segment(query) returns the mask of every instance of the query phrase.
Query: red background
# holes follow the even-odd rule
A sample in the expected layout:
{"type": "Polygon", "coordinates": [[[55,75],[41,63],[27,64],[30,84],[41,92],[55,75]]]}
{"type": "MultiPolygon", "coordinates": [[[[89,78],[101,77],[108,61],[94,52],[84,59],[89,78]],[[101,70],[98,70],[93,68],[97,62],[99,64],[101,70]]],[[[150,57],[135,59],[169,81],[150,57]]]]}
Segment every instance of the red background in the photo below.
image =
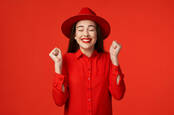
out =
{"type": "Polygon", "coordinates": [[[53,62],[49,56],[49,52],[54,48],[57,47],[61,48],[63,53],[67,50],[68,40],[61,32],[60,27],[62,22],[66,19],[78,13],[81,8],[86,6],[91,8],[99,15],[103,17],[109,21],[112,27],[111,33],[107,40],[104,41],[105,48],[108,52],[109,47],[113,40],[117,40],[122,46],[119,56],[119,62],[125,75],[125,81],[127,89],[124,97],[121,101],[113,100],[113,109],[114,115],[174,115],[173,105],[174,101],[174,82],[174,74],[173,65],[174,53],[172,53],[174,49],[174,5],[172,1],[162,0],[130,0],[71,0],[73,1],[63,0],[32,1],[26,0],[1,0],[0,7],[1,15],[1,32],[0,37],[1,41],[0,49],[1,47],[1,63],[0,70],[1,74],[0,85],[0,115],[63,115],[63,107],[58,107],[54,104],[51,93],[54,66],[53,62]]]}

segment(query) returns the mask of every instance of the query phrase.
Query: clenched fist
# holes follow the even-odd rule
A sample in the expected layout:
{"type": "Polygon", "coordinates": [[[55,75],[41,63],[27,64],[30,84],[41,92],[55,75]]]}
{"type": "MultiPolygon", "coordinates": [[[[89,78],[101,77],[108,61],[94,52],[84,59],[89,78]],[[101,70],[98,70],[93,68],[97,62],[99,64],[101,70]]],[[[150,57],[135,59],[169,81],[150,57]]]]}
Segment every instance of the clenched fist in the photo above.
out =
{"type": "Polygon", "coordinates": [[[114,40],[111,45],[110,48],[110,56],[111,60],[114,65],[118,65],[118,58],[117,58],[121,48],[121,45],[119,44],[114,40]]]}
{"type": "Polygon", "coordinates": [[[59,48],[54,48],[49,54],[49,55],[51,58],[55,63],[55,69],[56,73],[57,73],[61,74],[62,62],[63,61],[61,51],[59,48]]]}

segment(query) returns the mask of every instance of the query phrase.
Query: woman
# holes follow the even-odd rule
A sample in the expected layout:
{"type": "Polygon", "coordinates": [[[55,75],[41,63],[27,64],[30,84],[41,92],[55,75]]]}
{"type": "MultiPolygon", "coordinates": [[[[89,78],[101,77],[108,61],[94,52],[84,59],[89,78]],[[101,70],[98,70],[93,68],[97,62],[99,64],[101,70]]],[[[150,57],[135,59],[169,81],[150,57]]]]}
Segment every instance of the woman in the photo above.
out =
{"type": "Polygon", "coordinates": [[[69,45],[68,52],[62,56],[60,48],[55,48],[51,51],[49,55],[55,63],[55,71],[52,94],[56,105],[61,106],[65,104],[64,114],[67,115],[112,115],[112,96],[116,99],[120,100],[123,96],[125,91],[124,75],[121,71],[120,66],[118,62],[118,55],[122,46],[115,41],[113,41],[110,47],[109,53],[104,51],[103,46],[103,40],[107,38],[110,32],[110,27],[108,22],[104,19],[96,15],[95,12],[90,9],[85,7],[80,10],[79,14],[68,19],[63,23],[61,28],[63,33],[66,37],[70,39],[69,45]]]}

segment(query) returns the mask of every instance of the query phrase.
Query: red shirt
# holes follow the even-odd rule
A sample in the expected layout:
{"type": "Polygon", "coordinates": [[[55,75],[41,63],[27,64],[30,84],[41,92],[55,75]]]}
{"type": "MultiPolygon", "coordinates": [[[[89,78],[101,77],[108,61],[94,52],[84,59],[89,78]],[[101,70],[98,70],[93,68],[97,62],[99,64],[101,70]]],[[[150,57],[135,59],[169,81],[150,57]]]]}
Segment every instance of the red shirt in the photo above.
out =
{"type": "Polygon", "coordinates": [[[57,106],[61,106],[65,104],[64,113],[66,115],[112,115],[112,96],[116,99],[120,100],[123,96],[125,91],[124,76],[120,68],[120,65],[117,66],[113,65],[110,59],[110,56],[108,52],[100,53],[98,53],[95,49],[91,57],[88,57],[81,52],[81,50],[76,51],[78,52],[72,53],[67,53],[63,55],[63,57],[62,74],[59,74],[55,73],[54,75],[53,88],[52,93],[54,101],[57,106]],[[116,80],[119,73],[121,79],[119,80],[119,84],[117,84],[116,80]],[[64,84],[65,88],[65,89],[64,93],[62,90],[62,84],[64,84]]]}

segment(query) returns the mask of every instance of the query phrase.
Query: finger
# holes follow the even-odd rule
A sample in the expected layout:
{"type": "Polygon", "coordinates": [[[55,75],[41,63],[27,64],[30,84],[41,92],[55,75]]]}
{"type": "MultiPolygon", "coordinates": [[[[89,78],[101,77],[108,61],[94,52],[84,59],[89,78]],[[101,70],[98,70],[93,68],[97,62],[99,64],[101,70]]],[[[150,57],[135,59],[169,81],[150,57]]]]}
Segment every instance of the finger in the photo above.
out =
{"type": "Polygon", "coordinates": [[[52,50],[49,54],[49,55],[52,59],[54,55],[55,56],[54,52],[52,50]]]}
{"type": "Polygon", "coordinates": [[[58,52],[58,48],[55,48],[55,51],[58,52]]]}
{"type": "Polygon", "coordinates": [[[113,43],[112,43],[109,50],[110,50],[111,53],[112,51],[113,47],[112,49],[113,46],[113,43]]]}
{"type": "Polygon", "coordinates": [[[117,47],[117,45],[114,45],[113,48],[116,49],[117,47]]]}
{"type": "Polygon", "coordinates": [[[54,59],[54,54],[53,56],[51,52],[49,55],[51,58],[52,59],[54,59]]]}
{"type": "Polygon", "coordinates": [[[115,42],[114,40],[112,43],[112,46],[114,46],[115,42]]]}
{"type": "Polygon", "coordinates": [[[53,52],[55,56],[59,55],[59,52],[56,48],[54,52],[53,52]]]}
{"type": "Polygon", "coordinates": [[[113,45],[117,45],[118,44],[116,40],[114,40],[113,43],[113,45]]]}
{"type": "Polygon", "coordinates": [[[55,48],[52,50],[51,51],[49,54],[51,56],[53,53],[55,49],[55,48]]]}
{"type": "Polygon", "coordinates": [[[110,52],[114,52],[112,51],[117,48],[117,44],[115,40],[113,40],[113,41],[110,48],[110,52]]]}
{"type": "Polygon", "coordinates": [[[53,54],[55,52],[56,48],[54,48],[51,52],[50,54],[53,54]]]}
{"type": "Polygon", "coordinates": [[[117,47],[121,48],[121,43],[120,45],[117,41],[116,43],[117,47]]]}
{"type": "Polygon", "coordinates": [[[57,49],[59,53],[58,57],[61,58],[62,58],[61,50],[59,48],[57,49]]]}
{"type": "Polygon", "coordinates": [[[122,48],[121,44],[120,44],[117,42],[113,43],[119,48],[122,48]]]}
{"type": "Polygon", "coordinates": [[[59,54],[58,48],[55,48],[52,53],[55,57],[56,56],[59,54]]]}
{"type": "Polygon", "coordinates": [[[113,41],[112,45],[113,49],[116,49],[117,45],[116,41],[113,41]]]}

